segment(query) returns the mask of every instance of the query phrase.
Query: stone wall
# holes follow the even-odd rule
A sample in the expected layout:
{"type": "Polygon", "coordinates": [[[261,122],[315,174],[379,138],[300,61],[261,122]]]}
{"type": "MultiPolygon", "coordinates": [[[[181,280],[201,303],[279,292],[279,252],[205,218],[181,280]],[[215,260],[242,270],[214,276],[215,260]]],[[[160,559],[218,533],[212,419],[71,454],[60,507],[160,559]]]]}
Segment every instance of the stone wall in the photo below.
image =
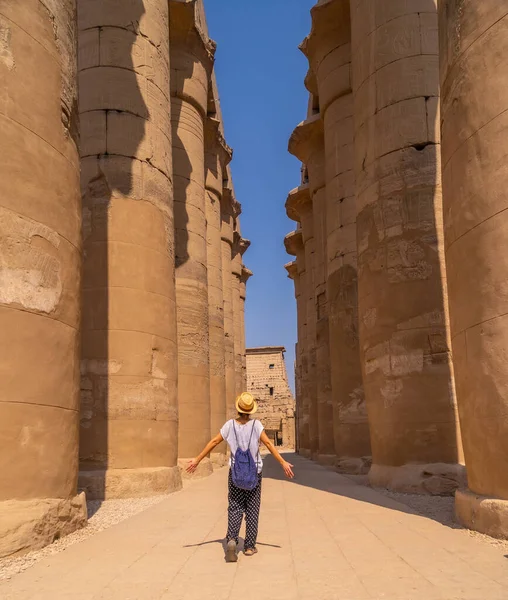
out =
{"type": "MultiPolygon", "coordinates": [[[[0,166],[0,327],[0,557],[38,548],[86,524],[85,492],[88,499],[142,497],[179,490],[187,460],[199,453],[234,407],[235,394],[245,382],[244,308],[249,271],[242,262],[249,243],[241,237],[240,204],[236,199],[229,165],[232,153],[226,143],[214,69],[215,42],[208,37],[203,0],[3,0],[0,4],[0,78],[2,82],[0,166]]],[[[195,475],[202,477],[226,462],[223,444],[195,475]]]]}
{"type": "Polygon", "coordinates": [[[285,347],[260,347],[246,349],[246,364],[247,390],[257,399],[259,407],[256,415],[262,422],[268,434],[277,445],[282,445],[287,448],[295,448],[295,401],[288,383],[286,367],[284,357],[285,347]]]}

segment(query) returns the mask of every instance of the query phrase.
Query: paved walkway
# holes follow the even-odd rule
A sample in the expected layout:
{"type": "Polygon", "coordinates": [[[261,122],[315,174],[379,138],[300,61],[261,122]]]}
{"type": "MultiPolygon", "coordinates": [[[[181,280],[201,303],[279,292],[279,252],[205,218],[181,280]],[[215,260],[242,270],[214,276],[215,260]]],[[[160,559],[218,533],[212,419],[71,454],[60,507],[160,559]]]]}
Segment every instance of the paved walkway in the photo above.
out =
{"type": "Polygon", "coordinates": [[[279,468],[269,461],[265,473],[258,555],[250,558],[241,555],[238,564],[224,563],[222,544],[226,523],[226,468],[190,486],[150,509],[89,539],[45,560],[0,586],[0,599],[5,600],[258,600],[263,597],[285,600],[508,600],[508,561],[502,550],[415,514],[407,507],[299,457],[292,457],[298,478],[291,482],[280,479],[279,468]]]}

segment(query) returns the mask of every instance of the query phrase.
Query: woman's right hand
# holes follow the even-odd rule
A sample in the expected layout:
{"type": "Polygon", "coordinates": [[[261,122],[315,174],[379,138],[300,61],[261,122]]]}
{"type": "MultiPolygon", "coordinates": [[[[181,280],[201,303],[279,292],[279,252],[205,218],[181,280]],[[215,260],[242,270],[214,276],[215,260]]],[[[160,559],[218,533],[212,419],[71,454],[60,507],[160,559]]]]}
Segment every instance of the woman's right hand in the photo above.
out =
{"type": "Polygon", "coordinates": [[[283,461],[282,465],[281,465],[284,471],[286,476],[290,479],[294,478],[294,474],[292,470],[293,465],[286,461],[283,461]]]}
{"type": "Polygon", "coordinates": [[[194,458],[189,463],[186,469],[187,473],[194,473],[197,468],[199,464],[199,462],[198,460],[194,458]]]}

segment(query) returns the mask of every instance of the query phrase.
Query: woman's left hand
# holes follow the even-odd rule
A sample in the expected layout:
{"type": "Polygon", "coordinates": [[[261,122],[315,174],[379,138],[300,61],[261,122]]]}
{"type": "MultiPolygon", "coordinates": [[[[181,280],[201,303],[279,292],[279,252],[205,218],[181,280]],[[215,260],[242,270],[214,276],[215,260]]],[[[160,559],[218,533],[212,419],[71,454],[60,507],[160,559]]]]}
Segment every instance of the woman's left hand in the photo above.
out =
{"type": "Polygon", "coordinates": [[[186,469],[186,472],[189,473],[194,473],[197,468],[199,464],[199,462],[198,460],[194,458],[189,463],[186,469]]]}
{"type": "Polygon", "coordinates": [[[285,460],[282,464],[282,467],[287,477],[290,479],[294,478],[294,474],[292,470],[293,465],[286,461],[285,460]]]}

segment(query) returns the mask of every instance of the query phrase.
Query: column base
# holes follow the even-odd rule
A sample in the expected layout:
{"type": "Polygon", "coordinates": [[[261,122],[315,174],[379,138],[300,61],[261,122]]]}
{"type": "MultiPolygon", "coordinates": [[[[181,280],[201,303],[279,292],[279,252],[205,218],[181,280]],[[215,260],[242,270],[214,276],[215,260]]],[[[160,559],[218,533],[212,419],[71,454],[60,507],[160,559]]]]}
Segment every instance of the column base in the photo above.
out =
{"type": "Polygon", "coordinates": [[[433,463],[431,464],[409,464],[397,467],[373,464],[369,472],[369,481],[372,487],[382,487],[393,491],[411,494],[442,496],[452,496],[458,488],[464,486],[466,481],[466,473],[464,465],[441,463],[433,463]]]}
{"type": "Polygon", "coordinates": [[[137,498],[168,494],[181,489],[182,485],[179,467],[162,467],[131,469],[103,469],[84,471],[79,472],[78,489],[85,492],[88,500],[101,500],[116,499],[137,498]]]}
{"type": "Polygon", "coordinates": [[[182,480],[197,479],[207,477],[213,473],[213,466],[212,461],[208,458],[203,459],[199,465],[194,473],[190,474],[186,472],[187,464],[193,459],[189,458],[178,458],[178,466],[180,470],[182,480]]]}
{"type": "Polygon", "coordinates": [[[338,458],[335,465],[338,473],[349,475],[365,475],[369,473],[372,463],[372,456],[366,456],[364,457],[356,458],[348,457],[338,458]]]}
{"type": "Polygon", "coordinates": [[[335,466],[335,461],[336,463],[337,457],[334,455],[320,454],[317,457],[317,461],[320,465],[329,467],[331,466],[335,466]]]}
{"type": "Polygon", "coordinates": [[[211,453],[210,455],[210,459],[212,463],[214,469],[217,468],[223,468],[228,463],[228,459],[225,453],[211,453]]]}
{"type": "Polygon", "coordinates": [[[504,500],[488,497],[478,495],[468,489],[456,490],[455,497],[455,507],[456,515],[460,523],[469,529],[477,531],[499,539],[508,539],[508,500],[504,500]]]}
{"type": "Polygon", "coordinates": [[[298,450],[298,454],[303,457],[306,458],[310,458],[311,454],[309,449],[305,449],[301,448],[298,450]]]}
{"type": "Polygon", "coordinates": [[[85,494],[81,493],[71,499],[36,499],[24,501],[18,500],[11,500],[0,502],[0,558],[21,554],[34,550],[38,550],[71,533],[87,525],[87,510],[85,494]]]}

